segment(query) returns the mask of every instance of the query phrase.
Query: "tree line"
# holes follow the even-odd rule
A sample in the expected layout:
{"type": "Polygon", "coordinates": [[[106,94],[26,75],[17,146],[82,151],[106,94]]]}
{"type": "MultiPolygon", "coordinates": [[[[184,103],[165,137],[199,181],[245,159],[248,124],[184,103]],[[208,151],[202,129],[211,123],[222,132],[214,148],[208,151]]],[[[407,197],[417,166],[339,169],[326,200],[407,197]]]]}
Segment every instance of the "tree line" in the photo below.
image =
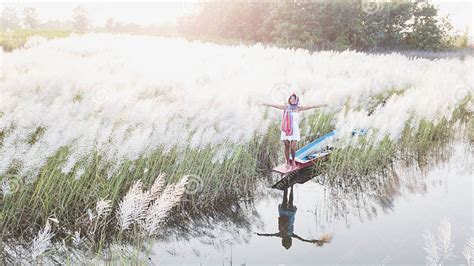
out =
{"type": "MultiPolygon", "coordinates": [[[[181,20],[178,27],[180,31],[186,35],[202,38],[209,37],[266,43],[280,46],[304,48],[312,50],[331,49],[348,49],[363,50],[386,49],[406,49],[437,50],[452,47],[456,41],[456,37],[452,35],[452,26],[447,18],[440,18],[436,7],[428,1],[418,0],[414,1],[400,0],[369,2],[364,0],[326,1],[282,1],[276,2],[228,1],[210,2],[203,2],[198,12],[181,20]]],[[[464,37],[467,46],[467,32],[464,37]]]]}
{"type": "Polygon", "coordinates": [[[61,30],[69,29],[78,33],[85,33],[91,29],[91,26],[87,9],[82,6],[77,6],[73,11],[71,19],[67,21],[55,20],[50,20],[43,22],[38,18],[38,13],[36,9],[31,7],[27,7],[23,8],[21,16],[18,16],[16,8],[6,6],[1,10],[0,23],[0,30],[12,30],[25,29],[34,30],[38,29],[61,30]]]}
{"type": "Polygon", "coordinates": [[[257,1],[245,0],[219,0],[221,1],[199,2],[195,10],[180,18],[176,24],[151,25],[145,26],[132,23],[123,23],[112,18],[108,19],[103,27],[92,28],[85,7],[77,6],[74,10],[70,21],[55,21],[39,22],[37,10],[30,7],[24,8],[22,19],[18,18],[15,9],[6,7],[1,11],[0,26],[2,30],[19,28],[36,29],[69,29],[75,32],[84,33],[92,30],[118,33],[150,34],[164,36],[179,36],[193,39],[210,40],[226,43],[233,42],[257,42],[284,47],[304,48],[311,50],[345,49],[364,50],[387,50],[400,49],[437,50],[455,47],[466,47],[468,42],[467,31],[462,35],[455,35],[448,18],[440,18],[436,7],[428,0],[394,0],[380,1],[358,0],[302,0],[257,1]]]}

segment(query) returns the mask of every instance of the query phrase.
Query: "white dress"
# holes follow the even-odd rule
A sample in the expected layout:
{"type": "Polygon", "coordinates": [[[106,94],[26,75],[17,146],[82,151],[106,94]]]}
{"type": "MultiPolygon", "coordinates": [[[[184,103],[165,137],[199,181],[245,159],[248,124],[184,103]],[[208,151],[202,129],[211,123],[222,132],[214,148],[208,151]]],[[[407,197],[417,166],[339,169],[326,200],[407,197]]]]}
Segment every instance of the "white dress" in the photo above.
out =
{"type": "Polygon", "coordinates": [[[299,121],[299,114],[298,112],[294,112],[292,113],[293,117],[293,134],[289,136],[286,136],[285,132],[282,131],[284,130],[281,130],[281,140],[294,140],[299,141],[300,139],[300,131],[298,123],[299,121]]]}

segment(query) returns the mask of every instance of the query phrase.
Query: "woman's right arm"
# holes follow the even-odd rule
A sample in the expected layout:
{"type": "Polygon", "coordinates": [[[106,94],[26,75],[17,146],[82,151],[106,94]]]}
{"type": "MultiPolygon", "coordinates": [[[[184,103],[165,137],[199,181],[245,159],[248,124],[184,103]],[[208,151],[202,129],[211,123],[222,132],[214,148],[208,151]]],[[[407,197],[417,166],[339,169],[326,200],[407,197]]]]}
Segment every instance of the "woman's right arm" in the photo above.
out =
{"type": "Polygon", "coordinates": [[[259,236],[279,236],[279,233],[270,234],[266,233],[254,233],[257,234],[259,236]]]}
{"type": "Polygon", "coordinates": [[[271,104],[262,103],[261,105],[272,107],[283,110],[287,109],[285,108],[287,107],[283,105],[271,104]]]}

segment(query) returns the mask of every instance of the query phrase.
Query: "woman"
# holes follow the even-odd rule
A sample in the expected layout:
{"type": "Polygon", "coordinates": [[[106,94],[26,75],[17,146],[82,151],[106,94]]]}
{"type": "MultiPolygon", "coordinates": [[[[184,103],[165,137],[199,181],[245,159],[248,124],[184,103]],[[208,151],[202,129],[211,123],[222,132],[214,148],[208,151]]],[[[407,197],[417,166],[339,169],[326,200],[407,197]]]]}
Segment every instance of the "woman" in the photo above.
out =
{"type": "Polygon", "coordinates": [[[311,109],[320,107],[327,106],[326,104],[321,105],[305,106],[299,106],[299,97],[294,93],[290,95],[288,100],[288,104],[282,105],[272,104],[268,104],[264,103],[261,105],[272,107],[279,109],[284,110],[281,131],[281,139],[284,143],[286,164],[287,169],[292,169],[296,168],[295,154],[297,141],[301,140],[300,139],[300,131],[298,123],[299,121],[299,112],[311,109]],[[290,152],[293,159],[291,163],[290,156],[290,152]]]}
{"type": "Polygon", "coordinates": [[[283,199],[281,204],[278,205],[278,211],[279,215],[278,220],[278,232],[274,233],[255,233],[259,236],[274,236],[282,238],[282,246],[288,250],[292,245],[292,238],[295,238],[304,242],[313,243],[319,246],[328,243],[332,240],[332,236],[328,234],[325,234],[320,237],[320,239],[305,239],[299,236],[294,233],[294,224],[297,207],[293,205],[293,186],[292,184],[290,194],[288,200],[288,187],[284,189],[283,199]]]}

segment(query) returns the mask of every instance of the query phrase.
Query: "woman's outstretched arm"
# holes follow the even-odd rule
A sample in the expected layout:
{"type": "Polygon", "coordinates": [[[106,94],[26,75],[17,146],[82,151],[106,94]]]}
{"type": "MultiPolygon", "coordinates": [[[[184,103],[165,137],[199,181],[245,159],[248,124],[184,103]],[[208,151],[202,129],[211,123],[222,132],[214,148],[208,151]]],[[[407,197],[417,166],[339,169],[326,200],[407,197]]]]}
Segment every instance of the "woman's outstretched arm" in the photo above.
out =
{"type": "Polygon", "coordinates": [[[332,238],[332,236],[328,234],[324,235],[321,236],[320,239],[309,240],[302,238],[295,234],[293,234],[292,237],[294,237],[304,242],[314,243],[318,245],[318,246],[322,246],[324,244],[331,242],[332,238]]]}
{"type": "Polygon", "coordinates": [[[272,107],[283,110],[285,110],[287,107],[283,105],[272,104],[262,103],[261,105],[272,107]]]}
{"type": "Polygon", "coordinates": [[[268,234],[270,233],[254,233],[257,234],[259,236],[280,236],[280,234],[278,233],[268,234]]]}
{"type": "Polygon", "coordinates": [[[304,242],[315,243],[317,243],[321,241],[318,239],[311,240],[305,239],[295,234],[293,234],[292,237],[294,237],[304,242]]]}
{"type": "Polygon", "coordinates": [[[327,104],[320,104],[322,105],[318,105],[304,106],[300,106],[299,109],[301,111],[303,111],[311,109],[323,107],[327,106],[327,104]]]}

